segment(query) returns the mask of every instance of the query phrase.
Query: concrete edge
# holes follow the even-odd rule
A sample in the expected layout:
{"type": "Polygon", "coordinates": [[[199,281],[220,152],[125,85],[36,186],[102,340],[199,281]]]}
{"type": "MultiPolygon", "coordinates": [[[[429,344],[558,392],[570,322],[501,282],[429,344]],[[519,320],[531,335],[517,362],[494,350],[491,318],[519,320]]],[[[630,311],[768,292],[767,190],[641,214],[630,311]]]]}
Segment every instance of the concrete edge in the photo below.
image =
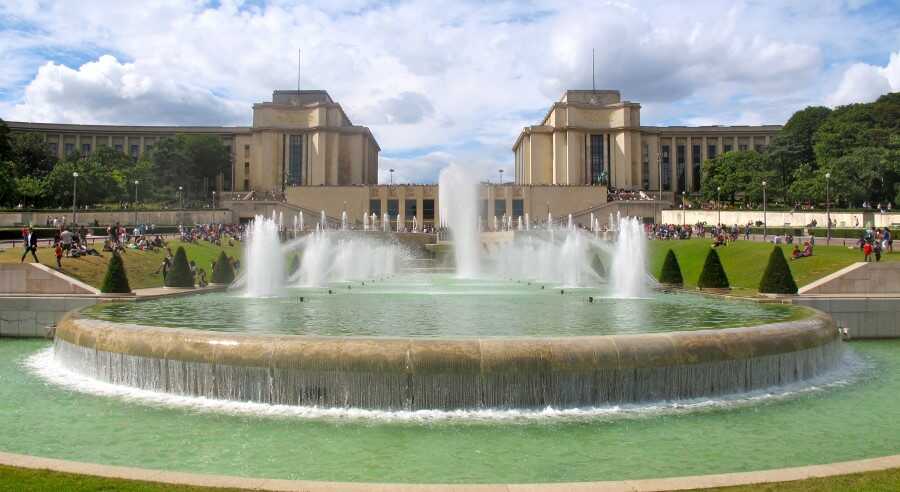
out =
{"type": "Polygon", "coordinates": [[[271,491],[301,490],[306,492],[365,491],[436,492],[506,492],[523,491],[560,492],[565,491],[606,492],[615,491],[642,492],[699,489],[793,481],[886,470],[900,467],[900,455],[896,455],[835,463],[756,471],[637,480],[557,483],[515,484],[393,484],[358,482],[335,482],[273,479],[179,472],[97,464],[0,452],[0,465],[29,469],[88,475],[108,478],[205,487],[223,487],[271,491]]]}
{"type": "Polygon", "coordinates": [[[847,274],[866,265],[866,262],[856,262],[844,268],[818,279],[808,284],[803,286],[798,289],[798,295],[806,294],[815,289],[847,274]]]}
{"type": "Polygon", "coordinates": [[[39,263],[27,263],[30,265],[54,276],[66,282],[77,286],[87,291],[86,293],[97,295],[101,294],[100,290],[70,276],[66,275],[43,264],[39,263]]]}

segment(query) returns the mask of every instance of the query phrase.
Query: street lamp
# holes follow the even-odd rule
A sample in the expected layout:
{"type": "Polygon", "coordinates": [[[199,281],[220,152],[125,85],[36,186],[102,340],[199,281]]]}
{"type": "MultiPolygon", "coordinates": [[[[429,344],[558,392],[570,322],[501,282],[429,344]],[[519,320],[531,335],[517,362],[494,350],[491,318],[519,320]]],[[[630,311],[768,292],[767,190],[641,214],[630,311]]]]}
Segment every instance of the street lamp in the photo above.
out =
{"type": "Polygon", "coordinates": [[[716,199],[717,207],[717,212],[718,216],[717,223],[718,221],[718,226],[721,227],[721,215],[720,198],[721,186],[717,186],[717,201],[716,199]]]}
{"type": "Polygon", "coordinates": [[[764,242],[767,237],[767,204],[766,191],[767,183],[764,179],[761,184],[762,184],[763,197],[764,225],[764,242]]]}
{"type": "Polygon", "coordinates": [[[135,192],[134,201],[136,205],[138,201],[138,190],[139,180],[134,180],[133,184],[134,184],[135,188],[135,192]]]}
{"type": "Polygon", "coordinates": [[[504,171],[503,169],[499,169],[500,183],[502,186],[503,182],[503,175],[504,171]]]}
{"type": "Polygon", "coordinates": [[[73,177],[73,203],[72,207],[73,211],[73,223],[77,223],[77,210],[76,206],[77,186],[77,180],[79,173],[74,171],[72,175],[73,177]]]}
{"type": "Polygon", "coordinates": [[[682,191],[681,195],[682,199],[681,207],[682,211],[682,218],[681,225],[684,226],[685,224],[685,191],[682,191]]]}
{"type": "Polygon", "coordinates": [[[179,191],[178,191],[180,203],[180,208],[182,209],[184,208],[183,203],[183,188],[184,187],[180,186],[178,188],[179,191]]]}
{"type": "Polygon", "coordinates": [[[390,176],[390,185],[393,185],[393,174],[395,171],[392,167],[390,170],[389,168],[390,176]]]}
{"type": "Polygon", "coordinates": [[[215,209],[216,207],[216,192],[214,189],[212,192],[212,208],[215,209]]]}
{"type": "Polygon", "coordinates": [[[830,243],[831,230],[830,211],[830,189],[829,185],[830,181],[830,173],[825,173],[826,183],[826,220],[827,224],[826,235],[826,246],[830,243]]]}

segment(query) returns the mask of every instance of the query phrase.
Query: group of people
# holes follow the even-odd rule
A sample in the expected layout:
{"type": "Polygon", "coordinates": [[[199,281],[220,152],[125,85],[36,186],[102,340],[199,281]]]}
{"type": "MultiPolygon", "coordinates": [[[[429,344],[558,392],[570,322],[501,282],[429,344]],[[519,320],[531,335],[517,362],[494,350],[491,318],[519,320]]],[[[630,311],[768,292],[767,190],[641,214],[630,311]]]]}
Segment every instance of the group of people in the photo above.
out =
{"type": "Polygon", "coordinates": [[[245,232],[244,226],[240,224],[198,224],[192,227],[186,227],[179,225],[178,230],[181,241],[189,243],[193,243],[201,241],[205,241],[221,247],[224,241],[230,246],[234,246],[234,241],[242,239],[245,232]]]}
{"type": "Polygon", "coordinates": [[[869,229],[865,230],[858,242],[858,245],[864,253],[864,262],[879,262],[883,253],[889,252],[893,254],[893,238],[890,230],[886,227],[880,229],[873,226],[869,229]]]}
{"type": "Polygon", "coordinates": [[[639,190],[635,191],[611,188],[607,192],[608,201],[646,201],[653,200],[653,198],[644,192],[639,190]]]}
{"type": "MultiPolygon", "coordinates": [[[[194,284],[202,288],[208,286],[207,274],[205,269],[199,268],[194,260],[190,260],[188,264],[194,284]]],[[[164,284],[167,277],[174,264],[174,256],[170,248],[166,247],[166,255],[162,261],[155,274],[162,274],[164,284]]],[[[241,266],[240,261],[231,256],[227,258],[235,272],[239,271],[241,266]]],[[[210,271],[215,269],[216,260],[212,260],[210,271]]]]}
{"type": "MultiPolygon", "coordinates": [[[[71,257],[75,258],[88,255],[102,256],[98,251],[90,246],[87,241],[89,230],[83,226],[79,227],[76,223],[71,226],[59,225],[55,232],[52,243],[56,261],[57,268],[62,269],[62,257],[71,257]]],[[[37,254],[38,236],[35,230],[29,226],[22,229],[22,235],[24,243],[24,250],[19,263],[24,261],[30,253],[35,263],[40,263],[37,254]]]]}

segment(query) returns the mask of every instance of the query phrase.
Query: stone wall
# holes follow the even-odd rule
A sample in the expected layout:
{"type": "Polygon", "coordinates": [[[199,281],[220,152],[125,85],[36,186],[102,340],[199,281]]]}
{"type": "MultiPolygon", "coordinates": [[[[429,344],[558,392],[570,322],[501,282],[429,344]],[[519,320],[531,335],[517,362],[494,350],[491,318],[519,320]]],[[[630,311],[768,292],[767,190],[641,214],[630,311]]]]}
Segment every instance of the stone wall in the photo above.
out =
{"type": "Polygon", "coordinates": [[[860,262],[854,264],[805,286],[798,291],[802,295],[853,294],[869,294],[882,296],[892,294],[900,298],[900,263],[891,262],[867,263],[860,262]]]}
{"type": "MultiPolygon", "coordinates": [[[[885,214],[868,212],[831,212],[831,220],[837,222],[836,228],[850,228],[868,226],[885,227],[900,223],[900,213],[885,214]]],[[[765,214],[765,222],[771,227],[781,227],[786,226],[803,227],[815,220],[819,226],[826,227],[826,211],[804,212],[778,212],[770,211],[765,214]]],[[[663,211],[662,216],[663,223],[683,223],[694,224],[700,222],[711,224],[717,223],[719,215],[716,210],[688,210],[683,212],[677,209],[663,211]]],[[[762,210],[747,211],[721,210],[721,220],[723,224],[735,224],[744,225],[749,222],[764,221],[764,214],[762,210]]]]}
{"type": "Polygon", "coordinates": [[[60,274],[45,265],[39,264],[25,263],[27,264],[0,264],[0,295],[30,294],[35,295],[58,294],[81,294],[91,295],[99,293],[97,289],[72,278],[60,274]]]}
{"type": "Polygon", "coordinates": [[[0,337],[47,337],[52,328],[70,311],[95,304],[99,299],[95,297],[67,297],[59,296],[55,297],[33,296],[0,296],[0,337]]]}
{"type": "MultiPolygon", "coordinates": [[[[126,211],[104,212],[78,211],[77,218],[77,224],[93,224],[95,220],[102,226],[117,223],[129,225],[139,224],[172,225],[184,224],[189,225],[201,223],[230,223],[234,221],[232,211],[223,209],[214,210],[172,210],[150,211],[126,211]]],[[[48,219],[64,217],[67,222],[73,222],[72,210],[22,212],[0,212],[0,227],[18,226],[31,224],[37,226],[45,226],[48,219]]]]}
{"type": "Polygon", "coordinates": [[[891,298],[822,296],[823,297],[802,297],[794,299],[794,303],[815,308],[829,313],[840,328],[847,328],[851,339],[886,338],[900,338],[900,297],[891,298]]]}

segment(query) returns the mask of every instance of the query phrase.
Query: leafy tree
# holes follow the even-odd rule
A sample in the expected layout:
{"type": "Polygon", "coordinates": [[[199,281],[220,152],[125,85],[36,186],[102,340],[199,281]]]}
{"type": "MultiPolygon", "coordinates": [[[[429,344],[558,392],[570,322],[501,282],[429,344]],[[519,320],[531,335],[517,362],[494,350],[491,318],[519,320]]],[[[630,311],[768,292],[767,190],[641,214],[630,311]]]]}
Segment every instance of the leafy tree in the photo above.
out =
{"type": "Polygon", "coordinates": [[[16,198],[17,201],[27,207],[35,207],[43,205],[43,201],[46,194],[44,180],[37,177],[29,176],[15,178],[16,198]]]}
{"type": "Polygon", "coordinates": [[[780,246],[774,246],[769,258],[768,263],[761,280],[759,287],[759,292],[763,293],[786,294],[796,294],[798,289],[782,250],[780,246]]]}
{"type": "Polygon", "coordinates": [[[166,287],[171,287],[194,288],[194,279],[183,247],[179,247],[176,251],[171,268],[166,276],[165,283],[166,287]]]}
{"type": "Polygon", "coordinates": [[[299,255],[295,254],[292,258],[291,261],[288,274],[293,276],[300,268],[300,264],[301,266],[299,255]]]}
{"type": "Polygon", "coordinates": [[[14,206],[17,197],[16,180],[14,174],[14,163],[7,160],[6,161],[0,160],[0,206],[14,206]]]}
{"type": "Polygon", "coordinates": [[[48,175],[56,164],[57,160],[56,156],[49,151],[44,136],[38,133],[22,133],[14,134],[11,139],[13,160],[16,164],[16,177],[30,176],[42,178],[48,175]]]}
{"type": "Polygon", "coordinates": [[[767,152],[770,169],[773,177],[771,189],[780,191],[782,199],[785,203],[789,203],[789,192],[795,172],[803,165],[808,165],[812,168],[816,168],[816,159],[813,146],[813,136],[831,112],[830,108],[820,107],[808,107],[795,113],[788,121],[773,141],[767,152]]]}
{"type": "Polygon", "coordinates": [[[747,198],[756,201],[762,201],[762,181],[772,179],[772,173],[768,170],[767,161],[764,155],[754,151],[735,151],[726,153],[706,161],[703,165],[701,188],[701,193],[706,200],[714,200],[718,195],[724,200],[734,201],[737,195],[741,194],[747,198]],[[721,187],[721,194],[718,194],[717,187],[721,187]]]}
{"type": "Polygon", "coordinates": [[[233,268],[230,261],[223,250],[220,254],[216,262],[215,262],[212,274],[212,283],[221,284],[230,284],[234,281],[235,275],[233,268]]]}
{"type": "Polygon", "coordinates": [[[91,156],[74,160],[66,160],[57,164],[45,180],[44,186],[48,194],[47,203],[59,206],[67,206],[72,204],[73,198],[73,193],[77,193],[77,203],[82,204],[92,204],[119,200],[125,193],[123,189],[124,180],[103,163],[100,156],[91,156]],[[77,185],[75,183],[74,172],[78,172],[77,185]]]}
{"type": "Polygon", "coordinates": [[[113,252],[101,287],[101,292],[106,293],[130,293],[131,289],[128,280],[123,261],[118,253],[113,252]]]}
{"type": "Polygon", "coordinates": [[[608,276],[607,271],[605,267],[599,254],[595,254],[593,258],[591,266],[594,272],[599,276],[605,278],[608,276]]]}
{"type": "Polygon", "coordinates": [[[711,248],[705,260],[704,265],[697,284],[700,289],[706,288],[725,289],[730,287],[728,279],[720,260],[719,256],[716,250],[711,248]]]}
{"type": "Polygon", "coordinates": [[[674,285],[683,285],[683,276],[676,256],[673,250],[669,249],[663,263],[661,274],[659,280],[660,283],[674,285]]]}
{"type": "Polygon", "coordinates": [[[0,161],[7,161],[13,159],[13,152],[9,128],[4,121],[0,118],[0,161]]]}

